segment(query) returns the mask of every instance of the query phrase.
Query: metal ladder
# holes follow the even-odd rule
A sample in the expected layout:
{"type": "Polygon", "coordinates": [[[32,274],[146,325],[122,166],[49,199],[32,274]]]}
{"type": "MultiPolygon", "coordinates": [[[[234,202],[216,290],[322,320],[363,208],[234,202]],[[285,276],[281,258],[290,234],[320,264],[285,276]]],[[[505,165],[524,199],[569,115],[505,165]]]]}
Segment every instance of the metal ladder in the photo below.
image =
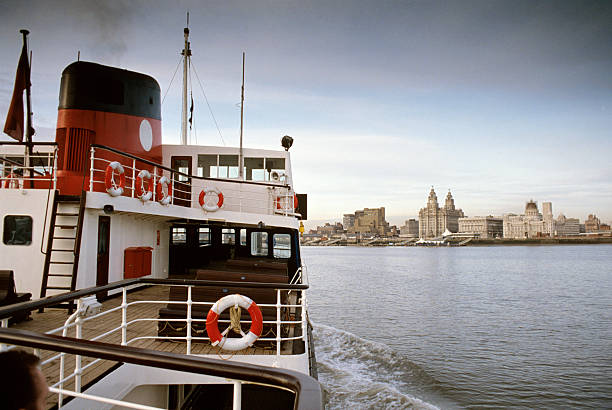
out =
{"type": "MultiPolygon", "coordinates": [[[[85,194],[84,190],[81,196],[75,196],[61,195],[56,191],[50,220],[45,261],[41,286],[40,298],[75,290],[77,276],[85,203],[85,194]],[[50,290],[52,294],[48,295],[50,290]]],[[[73,303],[56,306],[69,309],[70,313],[75,308],[73,303]]]]}

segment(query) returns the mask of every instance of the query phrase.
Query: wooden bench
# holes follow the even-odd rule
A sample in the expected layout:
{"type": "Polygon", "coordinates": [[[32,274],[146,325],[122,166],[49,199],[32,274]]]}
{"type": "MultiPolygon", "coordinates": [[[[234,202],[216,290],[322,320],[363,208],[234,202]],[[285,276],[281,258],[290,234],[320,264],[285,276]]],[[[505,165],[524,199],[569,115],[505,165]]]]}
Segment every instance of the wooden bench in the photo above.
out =
{"type": "MultiPolygon", "coordinates": [[[[14,278],[14,274],[12,270],[0,270],[0,306],[4,306],[22,302],[31,301],[31,293],[17,293],[14,278]]],[[[16,323],[28,319],[31,313],[27,312],[16,315],[10,318],[9,323],[16,323]]]]}
{"type": "Polygon", "coordinates": [[[196,272],[196,279],[199,280],[223,281],[242,282],[273,283],[281,283],[288,284],[288,279],[286,273],[271,273],[255,272],[233,271],[229,271],[210,269],[198,269],[196,272]]]}
{"type": "Polygon", "coordinates": [[[228,259],[226,262],[226,267],[230,270],[234,270],[258,272],[268,272],[273,273],[275,272],[287,274],[287,262],[276,262],[257,259],[228,259]]]}

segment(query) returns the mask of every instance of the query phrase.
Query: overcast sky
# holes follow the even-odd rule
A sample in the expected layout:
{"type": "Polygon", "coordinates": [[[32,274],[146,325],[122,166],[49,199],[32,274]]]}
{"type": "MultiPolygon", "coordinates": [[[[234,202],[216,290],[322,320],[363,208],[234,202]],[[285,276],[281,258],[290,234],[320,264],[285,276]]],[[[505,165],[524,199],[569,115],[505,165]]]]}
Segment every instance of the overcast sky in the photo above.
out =
{"type": "Polygon", "coordinates": [[[246,51],[245,147],[280,148],[280,138],[287,133],[296,139],[291,150],[296,190],[309,194],[309,220],[341,220],[341,215],[366,207],[386,207],[389,222],[399,224],[423,207],[432,184],[441,201],[450,187],[456,203],[468,216],[522,212],[527,200],[552,201],[555,217],[560,213],[583,220],[592,212],[608,223],[612,218],[612,1],[336,1],[332,0],[176,2],[148,1],[1,1],[0,6],[0,116],[4,123],[21,45],[20,28],[29,28],[33,62],[32,84],[36,140],[54,140],[60,73],[81,51],[81,59],[143,72],[155,77],[167,95],[162,111],[164,143],[178,143],[180,128],[180,72],[169,87],[180,57],[186,11],[190,11],[192,60],[222,133],[220,137],[194,74],[193,94],[196,102],[194,142],[206,145],[239,145],[241,53],[246,51]]]}

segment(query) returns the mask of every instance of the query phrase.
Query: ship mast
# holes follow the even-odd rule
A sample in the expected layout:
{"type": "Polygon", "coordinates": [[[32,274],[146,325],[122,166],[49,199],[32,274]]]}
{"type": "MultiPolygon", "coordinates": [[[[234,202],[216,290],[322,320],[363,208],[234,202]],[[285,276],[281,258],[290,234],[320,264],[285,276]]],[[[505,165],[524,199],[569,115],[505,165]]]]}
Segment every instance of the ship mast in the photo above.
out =
{"type": "Polygon", "coordinates": [[[188,113],[187,102],[188,70],[190,63],[191,52],[190,48],[190,44],[188,39],[189,35],[189,13],[187,13],[187,27],[184,28],[184,34],[185,44],[181,54],[183,55],[183,90],[182,113],[182,118],[181,141],[182,145],[187,145],[187,111],[188,113]]]}
{"type": "Polygon", "coordinates": [[[243,180],[244,166],[243,143],[243,118],[244,96],[244,84],[245,62],[245,54],[243,51],[242,77],[241,100],[241,105],[240,128],[240,137],[239,160],[239,178],[243,180]]]}

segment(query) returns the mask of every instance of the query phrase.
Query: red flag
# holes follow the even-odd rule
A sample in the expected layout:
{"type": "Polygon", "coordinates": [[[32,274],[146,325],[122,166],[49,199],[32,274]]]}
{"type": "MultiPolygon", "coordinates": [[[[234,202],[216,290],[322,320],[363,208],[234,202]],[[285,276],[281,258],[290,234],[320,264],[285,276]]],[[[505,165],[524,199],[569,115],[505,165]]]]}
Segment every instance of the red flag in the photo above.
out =
{"type": "Polygon", "coordinates": [[[5,125],[4,130],[6,134],[19,141],[23,141],[24,129],[24,117],[23,96],[23,92],[30,83],[30,71],[27,53],[26,45],[24,44],[17,68],[14,90],[5,125]]]}

